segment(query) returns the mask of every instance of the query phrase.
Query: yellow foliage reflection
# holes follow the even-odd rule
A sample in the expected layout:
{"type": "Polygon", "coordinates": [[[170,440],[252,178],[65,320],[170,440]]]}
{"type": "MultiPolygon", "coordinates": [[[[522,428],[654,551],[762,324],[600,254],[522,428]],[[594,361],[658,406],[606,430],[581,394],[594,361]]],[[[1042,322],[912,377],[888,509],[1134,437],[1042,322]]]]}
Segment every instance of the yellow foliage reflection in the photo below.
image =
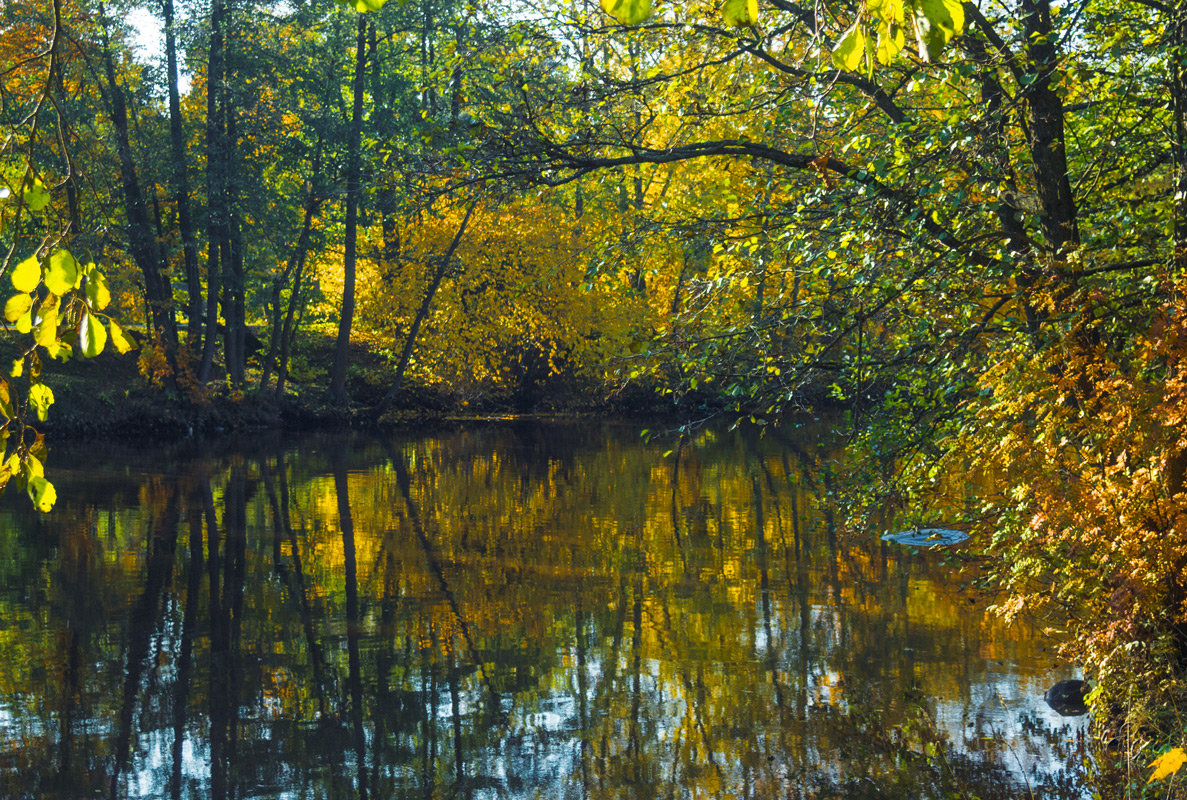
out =
{"type": "MultiPolygon", "coordinates": [[[[211,796],[233,797],[237,787],[300,784],[316,795],[337,786],[376,796],[474,794],[495,789],[507,796],[658,796],[783,798],[875,782],[892,786],[942,785],[955,775],[943,758],[1007,784],[1018,776],[990,755],[973,757],[993,731],[1027,739],[1016,719],[1034,715],[1050,664],[1038,641],[1024,631],[1006,631],[967,600],[938,559],[904,556],[880,542],[854,540],[835,529],[817,501],[818,455],[791,457],[777,436],[707,435],[684,442],[670,455],[626,429],[536,423],[385,440],[308,439],[291,448],[263,445],[253,457],[206,458],[158,472],[124,473],[108,492],[90,470],[62,479],[65,513],[34,522],[21,512],[9,513],[2,569],[45,575],[33,597],[6,596],[1,637],[12,657],[0,665],[0,728],[10,746],[7,766],[76,788],[114,785],[127,797],[197,787],[211,796]]],[[[1047,770],[1039,755],[1027,755],[1024,766],[1047,770]]]]}

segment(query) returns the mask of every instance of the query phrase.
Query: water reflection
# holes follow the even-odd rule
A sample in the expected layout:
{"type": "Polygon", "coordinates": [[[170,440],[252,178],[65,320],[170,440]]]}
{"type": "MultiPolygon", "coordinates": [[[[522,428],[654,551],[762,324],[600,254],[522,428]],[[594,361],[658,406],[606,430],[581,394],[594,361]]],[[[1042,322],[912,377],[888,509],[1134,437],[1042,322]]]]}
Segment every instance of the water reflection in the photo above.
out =
{"type": "Polygon", "coordinates": [[[672,443],[644,444],[633,430],[594,425],[473,427],[429,436],[278,439],[208,453],[57,451],[59,508],[42,518],[9,503],[0,534],[0,795],[7,797],[217,798],[839,797],[1016,796],[1079,796],[1082,724],[1045,710],[1041,691],[1059,677],[1040,637],[989,620],[949,566],[876,541],[848,542],[815,501],[822,460],[806,443],[708,432],[664,455],[672,443]]]}

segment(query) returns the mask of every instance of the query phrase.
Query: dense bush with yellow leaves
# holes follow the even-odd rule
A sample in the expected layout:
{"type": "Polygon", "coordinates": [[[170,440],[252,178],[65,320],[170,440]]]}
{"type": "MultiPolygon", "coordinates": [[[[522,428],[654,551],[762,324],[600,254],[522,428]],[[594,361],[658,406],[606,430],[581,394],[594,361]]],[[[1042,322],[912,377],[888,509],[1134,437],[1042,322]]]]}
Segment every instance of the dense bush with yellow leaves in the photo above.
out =
{"type": "MultiPolygon", "coordinates": [[[[640,317],[639,301],[611,280],[589,275],[587,244],[577,221],[560,209],[524,200],[478,206],[449,264],[441,264],[465,210],[459,207],[413,213],[404,220],[397,249],[374,244],[371,251],[385,254],[360,265],[358,328],[377,351],[386,352],[395,368],[413,331],[417,334],[407,363],[408,376],[423,386],[446,385],[459,396],[515,394],[555,379],[602,381],[614,355],[624,350],[632,321],[640,317]],[[413,325],[418,314],[425,316],[418,328],[413,325]]],[[[330,297],[335,297],[336,264],[326,263],[320,283],[330,297]]],[[[332,318],[335,312],[327,307],[325,316],[332,318]]]]}

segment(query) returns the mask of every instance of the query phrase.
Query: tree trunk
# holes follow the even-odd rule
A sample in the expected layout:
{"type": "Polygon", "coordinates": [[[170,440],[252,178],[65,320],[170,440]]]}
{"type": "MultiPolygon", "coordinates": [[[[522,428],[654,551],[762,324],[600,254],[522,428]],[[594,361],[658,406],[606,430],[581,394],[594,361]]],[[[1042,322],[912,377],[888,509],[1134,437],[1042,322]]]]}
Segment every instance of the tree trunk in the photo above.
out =
{"type": "MultiPolygon", "coordinates": [[[[83,232],[80,213],[79,178],[71,153],[72,149],[70,142],[70,128],[63,116],[63,109],[55,103],[55,110],[64,163],[65,181],[69,227],[66,232],[70,238],[81,236],[83,232]]],[[[62,65],[56,54],[51,60],[51,68],[58,95],[64,98],[69,96],[66,88],[62,65]]]]}
{"type": "Polygon", "coordinates": [[[1027,42],[1028,73],[1033,79],[1023,90],[1027,121],[1028,145],[1033,165],[1035,184],[1041,208],[1040,225],[1051,256],[1061,258],[1079,245],[1079,236],[1076,205],[1070,182],[1064,142],[1064,111],[1061,99],[1054,85],[1058,78],[1058,36],[1053,28],[1049,0],[1023,0],[1021,6],[1027,42]]]}
{"type": "MultiPolygon", "coordinates": [[[[1031,335],[1038,333],[1040,318],[1026,290],[1037,282],[1039,271],[1035,265],[1020,206],[1017,176],[1010,157],[1007,128],[1007,115],[1010,105],[992,59],[984,42],[972,35],[962,38],[968,57],[978,66],[981,100],[985,109],[985,121],[982,135],[987,143],[985,158],[988,167],[987,174],[1003,176],[1005,189],[1001,194],[994,212],[1006,238],[1006,246],[1017,266],[1013,277],[1019,288],[1018,301],[1026,319],[1031,335]]],[[[978,18],[978,24],[984,23],[983,18],[978,18]]]]}
{"type": "Polygon", "coordinates": [[[299,293],[300,276],[305,262],[309,247],[313,222],[321,206],[322,200],[311,190],[306,199],[302,227],[297,244],[284,271],[273,280],[271,291],[272,322],[269,349],[262,367],[259,385],[260,389],[266,389],[271,378],[285,329],[292,316],[296,298],[299,293]],[[293,282],[287,314],[281,314],[281,293],[285,284],[293,282]]]}
{"type": "MultiPolygon", "coordinates": [[[[450,107],[449,128],[451,132],[457,133],[459,129],[462,104],[464,100],[463,91],[463,69],[461,63],[457,63],[452,69],[450,81],[450,107]]],[[[466,27],[458,24],[455,32],[456,54],[464,58],[466,27]]]]}
{"type": "Polygon", "coordinates": [[[421,303],[417,310],[403,347],[391,387],[376,407],[376,412],[381,415],[391,405],[401,388],[404,374],[409,363],[419,330],[428,313],[433,298],[448,270],[454,254],[461,241],[469,221],[479,201],[476,197],[469,206],[447,251],[442,257],[431,279],[421,303]]]}
{"type": "Polygon", "coordinates": [[[198,259],[198,246],[191,214],[183,122],[180,106],[176,44],[174,30],[174,11],[173,0],[163,0],[163,6],[169,102],[171,150],[172,156],[172,186],[182,241],[188,300],[187,318],[189,323],[186,338],[187,345],[192,352],[201,340],[202,297],[198,259]]]}
{"type": "Polygon", "coordinates": [[[207,80],[207,115],[205,137],[207,159],[206,178],[208,203],[207,224],[208,247],[206,263],[207,279],[206,310],[202,356],[198,380],[203,383],[211,379],[213,369],[214,353],[217,341],[218,314],[224,251],[229,248],[226,195],[225,124],[223,116],[222,87],[225,80],[224,46],[225,0],[211,0],[207,80]]]}
{"type": "Polygon", "coordinates": [[[305,260],[303,256],[297,269],[281,336],[280,353],[277,365],[277,379],[275,393],[277,397],[282,396],[288,375],[288,366],[292,343],[297,329],[303,316],[304,305],[299,302],[305,285],[303,281],[305,260]]]}
{"type": "Polygon", "coordinates": [[[235,51],[231,37],[234,28],[231,14],[233,7],[231,0],[227,0],[225,8],[224,34],[224,79],[221,94],[225,132],[225,145],[223,153],[225,184],[224,182],[228,249],[223,253],[224,277],[223,284],[224,356],[231,386],[241,388],[245,385],[246,355],[245,265],[241,222],[238,210],[239,194],[236,159],[237,141],[237,116],[231,84],[232,72],[230,58],[235,51]]]}
{"type": "Polygon", "coordinates": [[[107,34],[105,10],[101,2],[99,9],[100,16],[104,19],[103,36],[103,58],[109,93],[111,119],[116,132],[121,185],[123,190],[128,227],[129,251],[142,272],[150,317],[147,322],[152,328],[154,338],[163,347],[174,377],[176,373],[177,334],[173,311],[171,290],[168,279],[160,262],[156,238],[138,179],[130,142],[127,108],[123,92],[117,82],[114,61],[107,34]]]}
{"type": "Polygon", "coordinates": [[[422,25],[419,51],[420,67],[420,78],[422,87],[421,102],[421,109],[427,113],[430,120],[435,120],[437,108],[436,101],[436,91],[430,80],[430,74],[435,61],[435,50],[433,36],[435,32],[435,25],[432,0],[422,0],[421,12],[422,16],[422,25]]]}
{"type": "Polygon", "coordinates": [[[228,193],[231,200],[230,229],[230,258],[225,261],[226,266],[223,293],[225,328],[225,355],[230,383],[237,388],[243,387],[245,383],[246,361],[246,349],[245,270],[241,226],[238,215],[234,210],[235,190],[231,187],[228,193]]]}
{"type": "Polygon", "coordinates": [[[348,401],[345,383],[351,331],[355,306],[355,290],[357,247],[357,211],[359,188],[360,157],[367,39],[367,20],[361,13],[358,20],[355,69],[353,84],[353,103],[347,155],[347,180],[343,277],[343,298],[329,393],[329,402],[343,407],[348,401]]]}

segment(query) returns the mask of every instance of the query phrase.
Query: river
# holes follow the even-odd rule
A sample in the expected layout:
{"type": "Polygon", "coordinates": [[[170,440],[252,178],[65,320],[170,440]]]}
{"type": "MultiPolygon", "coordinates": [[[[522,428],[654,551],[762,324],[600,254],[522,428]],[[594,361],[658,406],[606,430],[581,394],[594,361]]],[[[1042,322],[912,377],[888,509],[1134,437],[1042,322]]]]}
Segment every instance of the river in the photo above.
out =
{"type": "Polygon", "coordinates": [[[671,436],[646,439],[630,424],[530,422],[459,425],[421,433],[272,436],[161,447],[123,442],[54,447],[48,469],[60,497],[52,514],[38,515],[19,497],[4,497],[0,526],[0,795],[7,798],[532,798],[1081,797],[1086,743],[1085,718],[1062,718],[1042,703],[1043,690],[1074,672],[1054,660],[1054,644],[1036,629],[999,623],[969,584],[970,568],[950,552],[919,552],[839,529],[821,499],[831,455],[809,434],[703,430],[679,445],[671,436]]]}

